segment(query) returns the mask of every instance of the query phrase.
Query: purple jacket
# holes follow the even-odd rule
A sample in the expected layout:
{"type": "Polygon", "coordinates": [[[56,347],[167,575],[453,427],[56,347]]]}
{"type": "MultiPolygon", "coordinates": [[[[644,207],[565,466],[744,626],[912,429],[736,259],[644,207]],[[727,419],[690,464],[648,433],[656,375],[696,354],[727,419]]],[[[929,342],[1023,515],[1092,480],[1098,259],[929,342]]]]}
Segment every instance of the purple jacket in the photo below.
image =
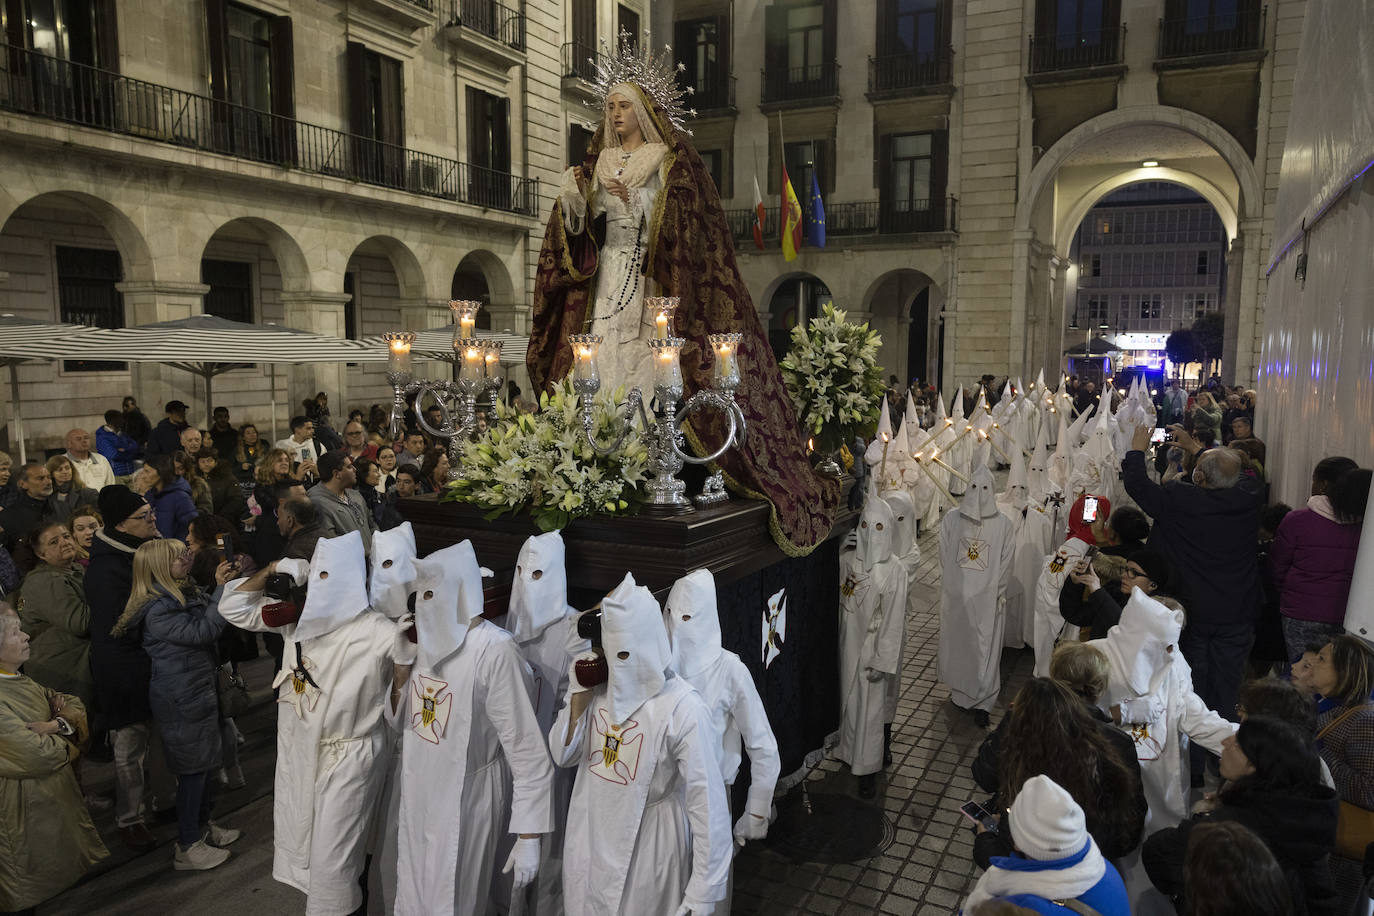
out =
{"type": "Polygon", "coordinates": [[[1280,611],[1285,616],[1296,619],[1336,624],[1344,623],[1351,582],[1362,529],[1361,524],[1341,524],[1327,518],[1310,508],[1302,508],[1289,513],[1280,524],[1269,556],[1269,566],[1273,581],[1280,594],[1280,611]]]}

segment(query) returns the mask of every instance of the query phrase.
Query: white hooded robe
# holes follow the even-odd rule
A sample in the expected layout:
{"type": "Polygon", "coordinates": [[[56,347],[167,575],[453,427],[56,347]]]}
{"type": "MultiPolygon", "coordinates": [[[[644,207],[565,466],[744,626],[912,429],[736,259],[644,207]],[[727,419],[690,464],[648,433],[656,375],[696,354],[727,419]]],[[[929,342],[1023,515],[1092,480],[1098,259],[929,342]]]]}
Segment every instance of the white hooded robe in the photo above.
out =
{"type": "Polygon", "coordinates": [[[1000,659],[1005,621],[1006,596],[1015,546],[1011,521],[998,510],[991,471],[985,466],[976,470],[958,510],[947,514],[940,527],[942,585],[938,667],[940,680],[950,688],[952,701],[961,708],[991,711],[1000,689],[1000,659]]]}

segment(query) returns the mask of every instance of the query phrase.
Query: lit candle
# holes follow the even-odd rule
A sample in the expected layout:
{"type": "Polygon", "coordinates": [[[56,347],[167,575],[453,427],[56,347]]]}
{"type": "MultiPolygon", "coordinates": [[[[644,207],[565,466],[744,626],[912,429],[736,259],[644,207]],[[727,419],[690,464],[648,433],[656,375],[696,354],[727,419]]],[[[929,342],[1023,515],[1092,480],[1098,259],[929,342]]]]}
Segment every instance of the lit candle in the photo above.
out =
{"type": "Polygon", "coordinates": [[[467,346],[462,348],[462,365],[459,379],[468,380],[479,380],[484,377],[485,367],[482,349],[476,346],[467,346]]]}
{"type": "Polygon", "coordinates": [[[742,334],[737,333],[708,334],[708,339],[714,350],[715,360],[713,378],[715,386],[719,388],[733,388],[739,385],[740,379],[738,355],[740,345],[742,341],[742,334]]]}
{"type": "Polygon", "coordinates": [[[414,335],[408,332],[389,332],[384,337],[388,341],[389,357],[389,372],[396,374],[407,375],[411,372],[412,362],[411,351],[414,335]]]}
{"type": "Polygon", "coordinates": [[[485,352],[486,378],[500,378],[500,365],[501,345],[498,343],[487,344],[485,352]]]}
{"type": "Polygon", "coordinates": [[[574,360],[573,369],[574,381],[599,383],[599,372],[597,361],[599,346],[604,339],[599,335],[580,334],[569,336],[569,341],[572,348],[574,360]]]}
{"type": "Polygon", "coordinates": [[[681,389],[683,383],[680,362],[680,338],[669,338],[673,343],[653,347],[654,353],[654,382],[655,388],[674,388],[681,389]]]}
{"type": "Polygon", "coordinates": [[[476,315],[480,308],[480,301],[472,300],[451,300],[449,304],[455,318],[457,336],[461,339],[472,339],[475,335],[475,323],[476,315]]]}
{"type": "Polygon", "coordinates": [[[660,311],[656,316],[655,321],[656,337],[661,339],[666,337],[668,333],[668,314],[664,311],[660,311]]]}
{"type": "Polygon", "coordinates": [[[814,452],[814,438],[808,438],[807,443],[807,451],[808,455],[814,452]]]}

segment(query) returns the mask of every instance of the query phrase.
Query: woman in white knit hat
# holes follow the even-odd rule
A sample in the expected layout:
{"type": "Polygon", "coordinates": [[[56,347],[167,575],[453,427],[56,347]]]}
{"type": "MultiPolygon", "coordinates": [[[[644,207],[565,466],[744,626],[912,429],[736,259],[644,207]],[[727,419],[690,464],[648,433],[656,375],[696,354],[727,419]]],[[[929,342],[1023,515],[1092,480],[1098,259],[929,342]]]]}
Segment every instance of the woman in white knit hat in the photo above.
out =
{"type": "Polygon", "coordinates": [[[1083,811],[1066,790],[1046,776],[1038,774],[1025,782],[1011,805],[1002,829],[1009,829],[1015,852],[1007,858],[995,857],[965,902],[965,913],[987,900],[1002,899],[1037,913],[1062,914],[1085,912],[1084,905],[1102,916],[1130,916],[1129,902],[1120,875],[1103,857],[1086,829],[1083,811]],[[1062,901],[1075,901],[1080,907],[1067,907],[1062,901]]]}

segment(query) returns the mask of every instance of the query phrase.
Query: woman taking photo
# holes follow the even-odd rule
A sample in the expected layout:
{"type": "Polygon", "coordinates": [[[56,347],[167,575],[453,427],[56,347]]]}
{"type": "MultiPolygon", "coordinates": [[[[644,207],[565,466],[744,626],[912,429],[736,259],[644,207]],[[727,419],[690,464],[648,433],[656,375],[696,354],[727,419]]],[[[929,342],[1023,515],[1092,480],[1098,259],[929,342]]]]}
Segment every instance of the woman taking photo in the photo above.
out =
{"type": "Polygon", "coordinates": [[[64,455],[56,455],[48,460],[46,466],[53,482],[53,502],[61,510],[61,515],[69,516],[78,507],[84,505],[94,505],[98,497],[97,492],[84,484],[71,461],[64,455]]]}
{"type": "Polygon", "coordinates": [[[1318,757],[1307,736],[1286,722],[1263,716],[1250,716],[1223,743],[1219,775],[1229,783],[1218,793],[1216,808],[1150,835],[1143,846],[1142,861],[1154,886],[1176,901],[1183,895],[1186,856],[1190,834],[1198,824],[1231,821],[1240,823],[1260,837],[1289,877],[1295,901],[1306,901],[1294,910],[1316,916],[1335,916],[1338,903],[1331,878],[1329,855],[1336,838],[1338,807],[1335,791],[1321,784],[1318,757]]]}
{"type": "Polygon", "coordinates": [[[253,423],[245,423],[239,429],[240,434],[233,458],[234,462],[234,474],[241,483],[248,484],[254,483],[254,476],[258,463],[267,450],[266,443],[262,442],[258,431],[253,423]]]}
{"type": "MultiPolygon", "coordinates": [[[[216,685],[216,642],[226,623],[217,610],[220,588],[209,595],[188,579],[193,555],[180,540],[162,538],[144,543],[134,554],[132,591],[124,612],[111,631],[116,636],[141,625],[144,647],[152,662],[148,698],[161,736],[168,769],[177,776],[176,809],[179,835],[173,864],[176,870],[206,870],[222,864],[230,855],[223,847],[238,839],[239,831],[216,826],[209,817],[215,791],[208,776],[220,767],[221,748],[220,723],[216,685]]],[[[219,587],[237,576],[233,563],[224,560],[216,568],[215,581],[219,587]]]]}
{"type": "Polygon", "coordinates": [[[1207,430],[1211,432],[1210,442],[1215,445],[1221,442],[1221,430],[1222,410],[1215,402],[1210,394],[1206,390],[1198,392],[1192,413],[1193,436],[1205,444],[1208,440],[1204,437],[1203,432],[1207,430]]]}
{"type": "Polygon", "coordinates": [[[91,505],[79,508],[68,520],[67,525],[75,546],[77,562],[83,569],[89,565],[89,553],[95,532],[103,525],[103,521],[97,509],[91,505]]]}
{"type": "MultiPolygon", "coordinates": [[[[1033,678],[1023,687],[996,733],[996,806],[1003,811],[1009,807],[1024,783],[1033,776],[1046,775],[1069,793],[1083,810],[1088,831],[1107,859],[1116,860],[1128,855],[1140,842],[1146,814],[1146,804],[1135,748],[1131,738],[1093,715],[1084,701],[1067,686],[1047,678],[1033,678]],[[1075,753],[1065,754],[1064,748],[1075,748],[1075,753]]],[[[974,861],[985,867],[991,857],[1011,854],[1011,843],[1004,834],[985,832],[975,838],[974,861]]],[[[982,749],[975,765],[975,780],[985,789],[989,789],[985,753],[982,749]]]]}
{"type": "Polygon", "coordinates": [[[155,512],[157,530],[162,537],[181,539],[185,537],[190,522],[198,513],[192,500],[190,485],[176,473],[172,455],[158,455],[148,460],[140,471],[144,478],[143,483],[147,488],[144,497],[155,512]]]}
{"type": "Polygon", "coordinates": [[[19,612],[25,632],[29,634],[31,655],[25,669],[27,674],[43,685],[77,697],[90,709],[94,691],[89,662],[90,646],[90,611],[84,591],[84,570],[76,561],[76,546],[64,523],[51,523],[41,527],[31,538],[31,546],[38,563],[24,580],[19,612]]]}

